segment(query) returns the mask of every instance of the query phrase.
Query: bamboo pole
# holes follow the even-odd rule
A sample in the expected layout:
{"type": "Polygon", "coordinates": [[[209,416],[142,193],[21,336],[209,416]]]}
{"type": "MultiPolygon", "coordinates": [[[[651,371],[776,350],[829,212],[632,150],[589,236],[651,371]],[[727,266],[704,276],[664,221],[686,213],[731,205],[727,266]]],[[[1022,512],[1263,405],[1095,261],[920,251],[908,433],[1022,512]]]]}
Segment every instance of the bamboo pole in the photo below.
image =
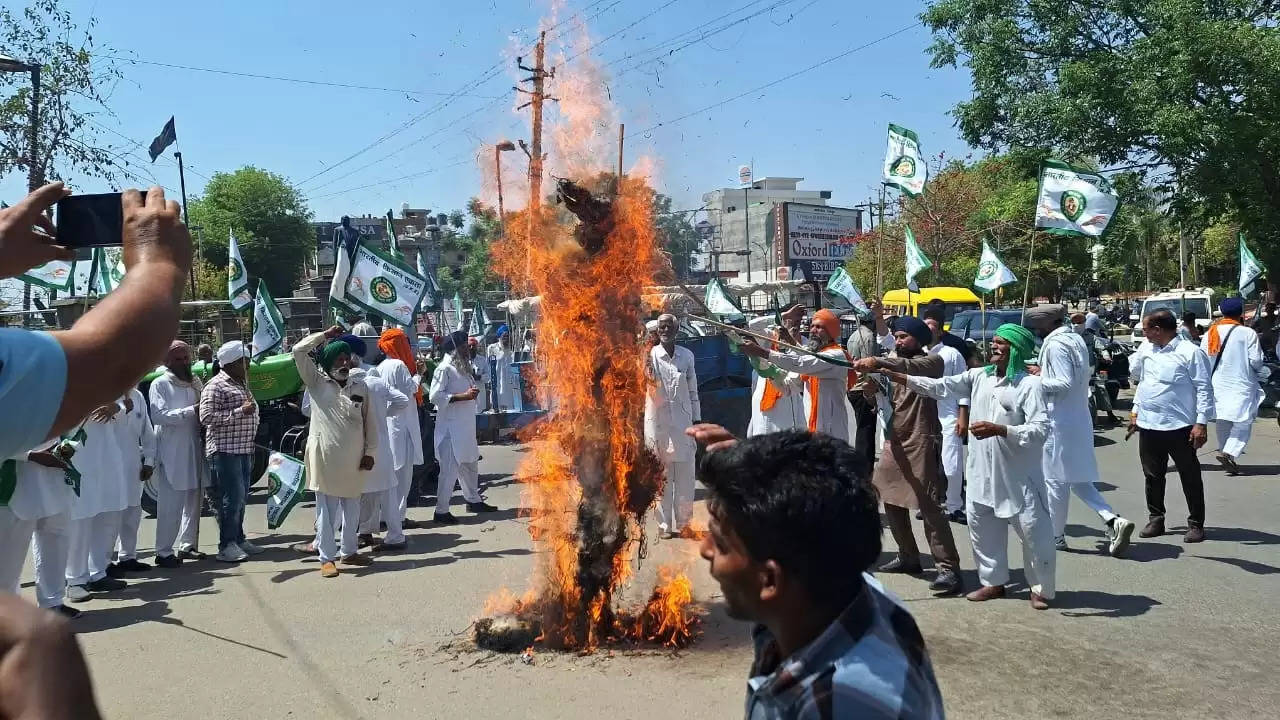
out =
{"type": "Polygon", "coordinates": [[[1027,307],[1029,303],[1029,296],[1031,285],[1032,268],[1034,255],[1035,236],[1033,227],[1029,232],[1029,252],[1027,276],[1025,282],[1023,308],[1020,322],[1025,323],[1025,315],[1027,307]]]}

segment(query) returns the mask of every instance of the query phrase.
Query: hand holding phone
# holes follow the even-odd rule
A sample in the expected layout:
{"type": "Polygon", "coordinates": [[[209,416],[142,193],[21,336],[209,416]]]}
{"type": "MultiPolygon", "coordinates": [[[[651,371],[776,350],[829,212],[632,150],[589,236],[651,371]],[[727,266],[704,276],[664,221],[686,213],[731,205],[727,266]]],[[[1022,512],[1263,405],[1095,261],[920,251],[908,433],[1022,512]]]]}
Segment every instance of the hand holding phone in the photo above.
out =
{"type": "Polygon", "coordinates": [[[0,278],[15,277],[29,270],[53,260],[71,261],[75,256],[74,251],[51,243],[55,232],[54,226],[44,214],[49,207],[69,193],[60,181],[39,188],[12,207],[0,209],[0,278]]]}
{"type": "Polygon", "coordinates": [[[57,204],[57,236],[60,243],[69,248],[120,246],[123,240],[123,213],[121,192],[98,194],[76,195],[62,198],[57,204]]]}

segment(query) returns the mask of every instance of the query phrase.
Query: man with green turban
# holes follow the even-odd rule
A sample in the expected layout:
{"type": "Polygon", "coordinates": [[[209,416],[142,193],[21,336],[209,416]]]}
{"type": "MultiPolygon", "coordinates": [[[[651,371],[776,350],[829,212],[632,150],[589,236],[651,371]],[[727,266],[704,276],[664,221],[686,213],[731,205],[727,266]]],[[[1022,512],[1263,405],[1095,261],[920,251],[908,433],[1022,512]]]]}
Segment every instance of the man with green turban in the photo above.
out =
{"type": "Polygon", "coordinates": [[[1026,362],[1034,352],[1034,334],[1019,325],[1005,324],[997,328],[992,344],[991,364],[949,377],[928,378],[881,370],[896,382],[929,397],[949,396],[970,399],[970,419],[966,479],[968,527],[981,586],[966,597],[975,602],[1004,597],[1009,575],[1007,556],[1008,525],[1012,525],[1023,544],[1024,571],[1030,590],[1031,607],[1042,611],[1055,596],[1055,550],[1042,465],[1042,451],[1050,426],[1039,378],[1026,372],[1026,362]]]}

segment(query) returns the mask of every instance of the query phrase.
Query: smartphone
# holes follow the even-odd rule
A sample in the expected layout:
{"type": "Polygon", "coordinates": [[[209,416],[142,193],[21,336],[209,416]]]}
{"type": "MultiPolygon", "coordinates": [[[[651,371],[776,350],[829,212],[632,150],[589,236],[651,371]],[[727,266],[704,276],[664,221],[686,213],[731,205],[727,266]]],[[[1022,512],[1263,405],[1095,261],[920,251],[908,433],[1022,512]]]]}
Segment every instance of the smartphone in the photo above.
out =
{"type": "Polygon", "coordinates": [[[56,224],[58,244],[71,248],[85,248],[111,246],[120,246],[122,242],[123,218],[120,193],[71,195],[56,203],[56,224]]]}

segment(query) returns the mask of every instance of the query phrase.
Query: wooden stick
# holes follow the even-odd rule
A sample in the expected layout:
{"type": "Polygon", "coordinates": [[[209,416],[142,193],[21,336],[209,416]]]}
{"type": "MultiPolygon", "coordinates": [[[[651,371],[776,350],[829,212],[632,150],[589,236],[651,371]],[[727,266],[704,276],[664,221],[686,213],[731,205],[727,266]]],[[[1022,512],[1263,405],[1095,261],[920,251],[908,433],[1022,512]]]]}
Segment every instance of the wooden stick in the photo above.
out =
{"type": "Polygon", "coordinates": [[[800,346],[794,345],[763,335],[731,325],[723,323],[707,318],[697,316],[690,314],[691,319],[707,323],[720,328],[731,330],[739,334],[775,344],[780,347],[811,356],[837,366],[852,369],[854,364],[833,358],[800,346]]]}

